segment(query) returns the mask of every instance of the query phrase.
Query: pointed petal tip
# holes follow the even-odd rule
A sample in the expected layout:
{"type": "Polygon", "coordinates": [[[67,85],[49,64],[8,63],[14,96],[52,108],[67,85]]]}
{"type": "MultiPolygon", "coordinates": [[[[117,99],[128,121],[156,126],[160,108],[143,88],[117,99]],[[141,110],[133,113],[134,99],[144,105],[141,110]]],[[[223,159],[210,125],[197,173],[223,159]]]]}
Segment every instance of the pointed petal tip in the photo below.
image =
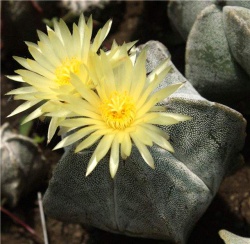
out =
{"type": "Polygon", "coordinates": [[[116,172],[110,171],[111,178],[114,179],[114,178],[116,174],[116,172]]]}
{"type": "Polygon", "coordinates": [[[90,175],[92,173],[93,169],[92,170],[87,167],[86,173],[85,176],[86,177],[90,175]]]}

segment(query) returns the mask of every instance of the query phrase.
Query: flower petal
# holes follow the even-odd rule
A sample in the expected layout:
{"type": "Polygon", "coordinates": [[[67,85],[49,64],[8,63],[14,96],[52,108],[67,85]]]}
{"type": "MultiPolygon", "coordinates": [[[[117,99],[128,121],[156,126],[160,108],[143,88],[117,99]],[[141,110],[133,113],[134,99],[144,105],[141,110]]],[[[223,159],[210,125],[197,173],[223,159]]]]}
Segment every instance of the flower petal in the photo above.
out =
{"type": "Polygon", "coordinates": [[[108,34],[110,30],[112,24],[112,20],[109,20],[104,26],[103,28],[99,30],[95,38],[94,39],[93,43],[91,47],[91,49],[93,52],[97,52],[101,45],[104,40],[108,34]]]}
{"type": "Polygon", "coordinates": [[[99,134],[101,133],[94,133],[96,132],[93,133],[90,135],[76,147],[75,152],[77,152],[81,151],[86,148],[90,147],[92,145],[100,139],[103,135],[99,134]]]}
{"type": "Polygon", "coordinates": [[[114,178],[118,169],[119,163],[119,143],[117,137],[113,140],[111,147],[111,150],[109,163],[110,173],[112,178],[114,178]]]}
{"type": "Polygon", "coordinates": [[[123,159],[126,159],[129,155],[130,157],[132,147],[132,143],[130,137],[128,133],[124,133],[124,137],[122,142],[121,143],[121,155],[123,159]]]}
{"type": "Polygon", "coordinates": [[[155,169],[154,160],[152,156],[146,146],[142,143],[141,143],[140,139],[136,137],[132,132],[130,135],[132,139],[139,151],[142,157],[147,164],[153,169],[155,169]]]}
{"type": "Polygon", "coordinates": [[[103,137],[100,141],[93,154],[89,162],[87,167],[86,176],[88,176],[94,169],[97,165],[100,160],[106,155],[110,148],[113,141],[115,135],[113,134],[109,135],[107,135],[103,136],[103,137]]]}
{"type": "Polygon", "coordinates": [[[52,117],[50,121],[49,127],[48,130],[47,139],[47,143],[49,143],[53,137],[59,125],[60,121],[64,120],[66,118],[62,118],[52,117]]]}
{"type": "Polygon", "coordinates": [[[7,75],[6,77],[12,80],[19,82],[25,82],[20,75],[7,75]]]}
{"type": "Polygon", "coordinates": [[[5,95],[22,94],[33,93],[37,91],[34,87],[30,86],[26,86],[28,87],[23,87],[12,90],[5,95]]]}
{"type": "Polygon", "coordinates": [[[32,101],[27,101],[22,104],[15,109],[12,113],[7,116],[8,117],[10,117],[26,110],[30,108],[36,104],[40,102],[40,100],[34,100],[32,101]]]}
{"type": "Polygon", "coordinates": [[[60,148],[65,147],[76,142],[77,141],[83,138],[97,129],[98,129],[96,125],[92,126],[85,127],[77,131],[61,140],[56,146],[53,150],[59,149],[60,148]]]}

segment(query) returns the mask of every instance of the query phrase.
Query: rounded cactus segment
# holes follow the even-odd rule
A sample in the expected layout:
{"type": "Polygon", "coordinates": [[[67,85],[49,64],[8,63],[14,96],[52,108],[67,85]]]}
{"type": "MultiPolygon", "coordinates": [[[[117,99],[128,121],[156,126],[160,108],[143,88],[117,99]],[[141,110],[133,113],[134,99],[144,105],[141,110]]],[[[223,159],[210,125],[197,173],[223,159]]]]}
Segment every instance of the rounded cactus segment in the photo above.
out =
{"type": "Polygon", "coordinates": [[[21,198],[34,190],[41,185],[47,174],[49,170],[49,165],[45,158],[42,154],[37,144],[30,138],[14,132],[11,128],[9,123],[4,123],[0,128],[1,147],[0,148],[1,160],[0,164],[1,168],[1,193],[2,201],[11,207],[15,207],[18,203],[21,198]]]}
{"type": "Polygon", "coordinates": [[[186,48],[186,77],[202,96],[219,101],[230,103],[238,100],[250,92],[250,85],[249,78],[245,71],[241,68],[231,55],[226,34],[224,30],[223,15],[219,7],[215,5],[210,5],[203,10],[197,18],[189,35],[186,48]]]}
{"type": "MultiPolygon", "coordinates": [[[[231,51],[233,56],[242,67],[248,74],[250,76],[250,19],[250,9],[245,8],[241,7],[231,7],[227,6],[223,8],[223,16],[225,31],[229,45],[231,51]]],[[[250,84],[250,77],[249,81],[250,84]]]]}
{"type": "Polygon", "coordinates": [[[186,0],[173,0],[175,1],[170,1],[168,7],[168,15],[172,22],[183,38],[185,40],[187,40],[190,31],[195,21],[198,14],[206,7],[216,2],[216,0],[202,1],[197,1],[197,2],[186,0]]]}
{"type": "Polygon", "coordinates": [[[227,6],[237,6],[246,8],[250,9],[250,1],[244,0],[243,1],[239,0],[229,0],[225,1],[227,6]]]}

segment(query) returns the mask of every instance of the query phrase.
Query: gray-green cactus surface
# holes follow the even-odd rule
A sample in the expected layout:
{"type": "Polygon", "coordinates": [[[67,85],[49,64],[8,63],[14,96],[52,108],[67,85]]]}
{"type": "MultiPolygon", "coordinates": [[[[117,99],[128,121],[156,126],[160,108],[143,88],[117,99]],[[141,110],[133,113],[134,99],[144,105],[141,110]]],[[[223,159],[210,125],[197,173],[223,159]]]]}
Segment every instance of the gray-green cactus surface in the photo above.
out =
{"type": "Polygon", "coordinates": [[[1,147],[0,146],[1,161],[1,199],[7,204],[12,207],[15,207],[22,196],[30,192],[40,185],[43,181],[47,174],[49,168],[45,158],[41,153],[38,147],[33,140],[25,136],[23,136],[12,131],[8,123],[6,123],[0,127],[1,147]]]}
{"type": "Polygon", "coordinates": [[[198,1],[182,0],[173,0],[175,1],[170,1],[168,7],[168,16],[171,20],[175,27],[179,32],[185,41],[187,39],[190,31],[195,21],[198,14],[206,7],[216,2],[216,0],[201,1],[197,2],[198,1]]]}
{"type": "Polygon", "coordinates": [[[186,76],[198,91],[204,96],[220,100],[222,94],[224,95],[222,100],[234,101],[243,97],[248,91],[250,94],[250,78],[242,68],[235,60],[231,54],[226,35],[225,35],[223,19],[223,14],[216,5],[211,5],[203,10],[194,24],[189,36],[186,49],[186,76]]]}
{"type": "Polygon", "coordinates": [[[186,46],[186,58],[185,75],[199,93],[206,98],[221,102],[225,104],[232,105],[242,101],[245,105],[245,112],[248,113],[249,107],[248,97],[250,96],[250,73],[249,69],[250,55],[250,1],[227,1],[223,2],[215,1],[170,1],[168,8],[168,15],[176,28],[187,41],[186,46]]]}
{"type": "Polygon", "coordinates": [[[227,40],[233,56],[241,66],[249,75],[249,84],[250,82],[250,9],[239,7],[230,7],[228,6],[223,8],[223,20],[227,40]]]}
{"type": "MultiPolygon", "coordinates": [[[[133,147],[131,155],[126,161],[120,160],[118,171],[114,179],[110,178],[108,161],[109,155],[102,159],[97,167],[90,176],[85,177],[86,168],[93,149],[85,150],[77,154],[74,153],[74,146],[67,150],[58,164],[45,194],[43,202],[45,211],[48,216],[64,221],[79,223],[96,227],[108,231],[132,236],[167,240],[177,243],[185,243],[192,229],[198,220],[206,210],[215,195],[224,176],[237,165],[243,161],[240,152],[244,143],[246,122],[241,114],[223,105],[211,102],[201,97],[188,81],[180,74],[172,64],[173,69],[157,89],[174,83],[185,82],[184,86],[164,101],[162,105],[167,107],[170,112],[185,114],[191,116],[192,120],[168,127],[161,127],[170,134],[171,143],[175,149],[174,155],[155,145],[149,149],[155,160],[156,169],[154,170],[144,163],[137,149],[133,147]]],[[[152,41],[145,44],[148,48],[147,59],[147,68],[148,72],[155,68],[159,62],[168,57],[168,53],[165,47],[159,42],[152,41]]]]}

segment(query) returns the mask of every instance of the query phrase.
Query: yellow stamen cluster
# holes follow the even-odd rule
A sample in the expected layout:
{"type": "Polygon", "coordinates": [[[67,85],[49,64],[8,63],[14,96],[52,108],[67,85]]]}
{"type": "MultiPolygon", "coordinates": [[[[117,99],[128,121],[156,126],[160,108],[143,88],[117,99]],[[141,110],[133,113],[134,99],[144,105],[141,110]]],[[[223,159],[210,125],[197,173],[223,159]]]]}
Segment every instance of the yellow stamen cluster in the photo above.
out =
{"type": "Polygon", "coordinates": [[[102,117],[108,126],[114,129],[120,129],[118,130],[124,129],[131,125],[131,124],[134,120],[136,115],[136,112],[135,105],[132,98],[127,94],[127,92],[120,93],[116,91],[110,94],[112,95],[106,100],[102,103],[101,108],[102,117]]]}
{"type": "Polygon", "coordinates": [[[80,73],[80,69],[81,61],[75,58],[66,58],[59,67],[57,67],[55,71],[56,79],[55,81],[60,85],[66,85],[70,83],[70,73],[73,73],[78,75],[80,73]]]}

